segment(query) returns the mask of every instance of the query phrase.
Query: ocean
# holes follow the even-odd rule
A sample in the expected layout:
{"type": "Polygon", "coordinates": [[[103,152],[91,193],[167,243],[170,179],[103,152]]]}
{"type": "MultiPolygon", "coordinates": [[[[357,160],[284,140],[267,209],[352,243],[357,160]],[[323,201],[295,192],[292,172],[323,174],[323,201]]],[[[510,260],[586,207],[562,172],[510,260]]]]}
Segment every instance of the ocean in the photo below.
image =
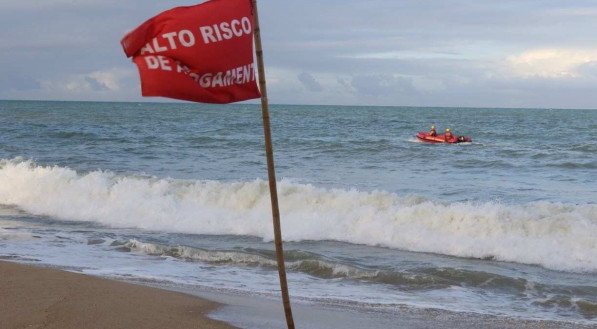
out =
{"type": "MultiPolygon", "coordinates": [[[[368,328],[387,328],[387,318],[370,314],[389,314],[398,309],[431,310],[522,319],[558,321],[567,324],[597,324],[597,110],[318,106],[272,105],[270,111],[291,302],[298,307],[321,307],[348,314],[368,314],[368,328]],[[428,130],[432,124],[473,138],[473,142],[452,145],[420,143],[415,133],[428,130]]],[[[60,268],[94,275],[192,291],[240,296],[246,300],[278,301],[279,297],[260,106],[243,104],[222,106],[181,103],[143,103],[0,101],[0,259],[60,268]]],[[[284,319],[281,312],[273,319],[248,319],[240,310],[224,310],[214,316],[243,327],[278,328],[284,319]]],[[[297,327],[326,328],[315,320],[297,327]]]]}

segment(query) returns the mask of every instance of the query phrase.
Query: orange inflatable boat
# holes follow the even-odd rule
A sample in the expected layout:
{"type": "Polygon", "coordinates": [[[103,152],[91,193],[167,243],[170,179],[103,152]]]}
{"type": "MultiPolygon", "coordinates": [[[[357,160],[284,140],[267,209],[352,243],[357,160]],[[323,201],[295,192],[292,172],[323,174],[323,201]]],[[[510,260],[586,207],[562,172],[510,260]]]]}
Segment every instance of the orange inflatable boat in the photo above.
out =
{"type": "Polygon", "coordinates": [[[431,143],[453,143],[472,142],[471,138],[467,136],[454,136],[451,138],[446,139],[444,134],[439,134],[435,136],[431,136],[428,132],[420,132],[416,135],[418,139],[424,142],[431,143]]]}

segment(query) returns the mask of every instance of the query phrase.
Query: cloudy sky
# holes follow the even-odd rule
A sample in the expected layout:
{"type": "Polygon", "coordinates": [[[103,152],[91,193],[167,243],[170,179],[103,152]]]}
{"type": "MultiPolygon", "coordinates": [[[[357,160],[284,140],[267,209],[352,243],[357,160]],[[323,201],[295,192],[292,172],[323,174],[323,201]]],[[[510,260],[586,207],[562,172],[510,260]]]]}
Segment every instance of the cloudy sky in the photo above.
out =
{"type": "MultiPolygon", "coordinates": [[[[597,1],[539,0],[365,0],[259,0],[269,94],[271,103],[296,104],[454,106],[583,108],[597,108],[597,1]]],[[[131,101],[154,100],[141,98],[136,68],[123,54],[119,41],[126,32],[159,12],[176,6],[195,4],[199,1],[101,0],[0,0],[0,99],[29,99],[131,101]]]]}

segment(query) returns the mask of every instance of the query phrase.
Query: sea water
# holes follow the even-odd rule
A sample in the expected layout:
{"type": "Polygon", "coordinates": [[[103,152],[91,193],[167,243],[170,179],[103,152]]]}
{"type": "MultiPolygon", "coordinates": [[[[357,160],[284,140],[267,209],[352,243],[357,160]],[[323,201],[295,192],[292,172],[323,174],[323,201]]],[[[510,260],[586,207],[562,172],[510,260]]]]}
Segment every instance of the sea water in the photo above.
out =
{"type": "MultiPolygon", "coordinates": [[[[271,106],[272,128],[289,285],[293,303],[365,310],[390,310],[405,307],[579,323],[596,323],[597,311],[597,110],[302,106],[271,106]],[[473,138],[473,142],[453,145],[420,143],[415,133],[427,130],[432,124],[473,138]]],[[[0,258],[57,267],[114,278],[181,287],[191,287],[276,300],[279,296],[260,108],[256,105],[211,106],[181,103],[117,103],[0,101],[0,258]]]]}

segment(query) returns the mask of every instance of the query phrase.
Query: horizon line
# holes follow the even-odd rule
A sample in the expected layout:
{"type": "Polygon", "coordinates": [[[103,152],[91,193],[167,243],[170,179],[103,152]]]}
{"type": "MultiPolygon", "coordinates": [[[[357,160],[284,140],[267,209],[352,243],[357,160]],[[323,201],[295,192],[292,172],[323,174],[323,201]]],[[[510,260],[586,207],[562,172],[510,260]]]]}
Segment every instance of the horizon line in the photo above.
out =
{"type": "MultiPolygon", "coordinates": [[[[431,108],[454,109],[516,109],[539,110],[597,110],[597,108],[572,108],[550,107],[514,107],[470,106],[445,106],[423,105],[353,105],[331,104],[300,104],[278,103],[270,103],[270,105],[279,106],[310,106],[333,107],[383,107],[406,108],[431,108]]],[[[152,104],[165,104],[169,105],[176,104],[188,104],[186,105],[197,104],[206,106],[237,105],[250,105],[259,106],[260,102],[241,102],[222,104],[203,103],[186,101],[111,101],[85,100],[54,100],[32,99],[0,99],[0,102],[69,102],[73,103],[77,102],[82,103],[111,103],[152,104]]]]}

